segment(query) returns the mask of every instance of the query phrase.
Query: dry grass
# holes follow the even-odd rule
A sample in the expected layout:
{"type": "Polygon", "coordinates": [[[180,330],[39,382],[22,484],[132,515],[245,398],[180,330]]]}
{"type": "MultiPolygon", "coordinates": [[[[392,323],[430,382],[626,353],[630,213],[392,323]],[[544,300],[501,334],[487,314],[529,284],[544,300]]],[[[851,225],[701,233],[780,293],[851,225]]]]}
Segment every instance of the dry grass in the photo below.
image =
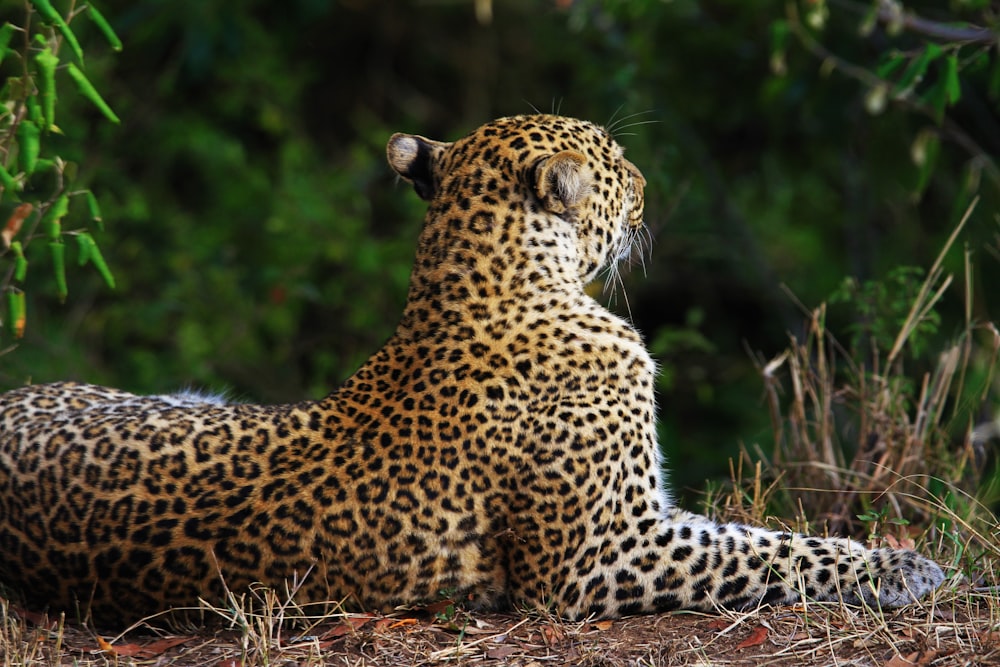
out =
{"type": "Polygon", "coordinates": [[[31,622],[3,607],[2,628],[3,665],[202,665],[213,667],[284,665],[523,665],[583,665],[609,667],[640,665],[774,665],[787,667],[807,665],[1000,665],[1000,607],[993,596],[964,587],[944,591],[920,605],[889,613],[830,604],[808,603],[791,607],[714,615],[683,613],[632,618],[616,621],[571,623],[540,614],[458,614],[448,621],[408,610],[393,616],[333,615],[315,621],[307,634],[297,625],[258,631],[269,623],[258,618],[244,627],[165,633],[146,626],[117,637],[100,638],[86,628],[31,622]]]}
{"type": "MultiPolygon", "coordinates": [[[[167,616],[152,618],[114,636],[17,610],[0,600],[0,667],[30,665],[205,665],[211,667],[306,665],[579,665],[595,667],[666,665],[800,667],[804,665],[908,667],[914,665],[1000,665],[1000,524],[987,504],[995,500],[977,493],[984,475],[985,443],[999,431],[991,419],[980,425],[975,419],[993,387],[1000,335],[994,325],[974,323],[968,297],[964,332],[940,354],[936,365],[913,382],[905,373],[907,342],[951,283],[941,270],[942,259],[961,230],[960,224],[923,283],[890,349],[872,349],[866,367],[843,349],[826,329],[825,306],[810,313],[804,342],[793,338],[787,351],[759,365],[774,436],[770,453],[757,445],[732,464],[732,484],[707,496],[708,511],[722,519],[785,526],[773,516],[791,517],[800,531],[853,533],[876,543],[917,547],[943,564],[949,577],[941,589],[921,603],[891,611],[808,602],[792,607],[710,615],[683,612],[610,621],[569,622],[536,612],[509,614],[468,613],[447,601],[386,616],[338,613],[315,614],[290,602],[294,593],[257,588],[244,595],[229,594],[226,608],[201,605],[202,624],[186,626],[167,616]]],[[[971,286],[967,255],[966,288],[971,286]]]]}
{"type": "Polygon", "coordinates": [[[997,522],[988,505],[998,500],[987,479],[988,443],[998,432],[989,399],[999,388],[995,374],[1000,346],[1000,334],[994,324],[973,321],[970,253],[965,253],[965,321],[961,334],[937,356],[937,363],[917,377],[909,377],[905,367],[917,364],[906,355],[911,336],[934,309],[953,280],[942,273],[942,264],[968,217],[968,212],[946,243],[916,295],[888,351],[872,345],[863,364],[858,350],[846,351],[826,328],[826,305],[809,312],[804,342],[792,337],[788,348],[775,358],[758,364],[772,425],[773,441],[770,453],[755,445],[752,457],[745,447],[732,467],[732,484],[728,492],[708,497],[709,513],[754,522],[763,520],[777,507],[781,516],[797,515],[798,529],[860,535],[867,526],[869,539],[892,530],[897,538],[922,538],[940,551],[945,540],[966,557],[973,546],[994,557],[1000,556],[995,537],[997,522]]]}

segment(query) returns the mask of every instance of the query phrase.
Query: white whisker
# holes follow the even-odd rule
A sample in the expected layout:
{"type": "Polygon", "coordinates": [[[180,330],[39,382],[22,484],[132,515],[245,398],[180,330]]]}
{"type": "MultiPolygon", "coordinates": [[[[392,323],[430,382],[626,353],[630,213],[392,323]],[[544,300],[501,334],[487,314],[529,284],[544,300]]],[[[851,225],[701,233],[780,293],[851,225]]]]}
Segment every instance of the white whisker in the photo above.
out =
{"type": "Polygon", "coordinates": [[[623,221],[623,230],[615,243],[609,250],[607,264],[599,274],[599,278],[603,283],[602,292],[606,297],[608,305],[613,306],[617,303],[619,290],[625,303],[628,319],[632,318],[631,308],[624,279],[620,266],[625,265],[630,268],[638,264],[642,267],[643,275],[647,273],[647,253],[651,255],[653,240],[652,232],[644,225],[633,227],[623,221]]]}
{"type": "Polygon", "coordinates": [[[605,129],[613,136],[620,136],[621,131],[628,128],[640,125],[661,122],[657,120],[636,121],[629,123],[628,121],[642,115],[654,113],[654,110],[647,110],[624,116],[608,124],[605,129]]]}
{"type": "Polygon", "coordinates": [[[624,124],[617,127],[614,133],[614,136],[627,136],[627,134],[622,132],[624,130],[644,125],[655,124],[663,122],[657,119],[652,119],[648,120],[636,121],[635,122],[624,124]]]}
{"type": "Polygon", "coordinates": [[[611,128],[615,127],[616,118],[618,114],[623,108],[625,104],[622,104],[617,107],[608,120],[605,125],[606,129],[611,133],[611,128]]]}
{"type": "Polygon", "coordinates": [[[631,311],[631,309],[623,279],[620,274],[617,274],[620,285],[621,283],[623,300],[624,300],[629,322],[633,321],[633,317],[631,311]]]}

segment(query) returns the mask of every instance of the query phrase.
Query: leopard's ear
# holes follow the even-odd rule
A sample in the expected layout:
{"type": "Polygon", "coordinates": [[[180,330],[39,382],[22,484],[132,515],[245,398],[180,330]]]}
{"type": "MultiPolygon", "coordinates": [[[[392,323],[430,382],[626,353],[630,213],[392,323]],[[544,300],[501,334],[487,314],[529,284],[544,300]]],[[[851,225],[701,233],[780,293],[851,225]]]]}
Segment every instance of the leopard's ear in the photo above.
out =
{"type": "Polygon", "coordinates": [[[572,150],[565,150],[540,160],[534,167],[533,184],[535,195],[547,211],[560,215],[572,210],[582,203],[591,193],[593,175],[587,164],[586,158],[582,153],[572,150]]]}
{"type": "Polygon", "coordinates": [[[431,200],[436,193],[438,185],[435,166],[443,154],[451,144],[439,142],[427,139],[422,136],[396,133],[389,140],[386,151],[389,164],[398,175],[412,184],[418,196],[425,200],[431,200]]]}

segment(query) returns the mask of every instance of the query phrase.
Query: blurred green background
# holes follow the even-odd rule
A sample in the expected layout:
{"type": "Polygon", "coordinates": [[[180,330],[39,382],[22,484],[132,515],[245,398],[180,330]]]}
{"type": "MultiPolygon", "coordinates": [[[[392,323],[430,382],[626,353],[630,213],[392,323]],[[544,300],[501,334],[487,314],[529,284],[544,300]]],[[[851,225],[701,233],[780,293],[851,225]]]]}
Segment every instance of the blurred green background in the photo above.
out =
{"type": "MultiPolygon", "coordinates": [[[[500,115],[552,110],[602,123],[627,117],[618,138],[648,179],[646,216],[654,238],[651,258],[625,275],[625,294],[597,296],[642,329],[662,367],[659,401],[663,438],[676,486],[700,487],[705,478],[721,476],[740,443],[767,441],[768,421],[755,359],[771,359],[803,328],[803,310],[821,304],[849,277],[877,281],[897,266],[929,266],[974,195],[982,197],[962,237],[974,259],[972,315],[984,322],[996,317],[1000,302],[997,153],[1000,149],[996,45],[961,47],[961,98],[938,118],[926,111],[946,70],[944,58],[931,64],[904,100],[889,99],[877,114],[878,91],[849,67],[875,72],[899,52],[896,80],[929,42],[954,43],[876,21],[863,30],[872,3],[756,0],[591,1],[353,0],[101,0],[98,5],[124,42],[124,52],[113,54],[87,22],[73,23],[87,51],[86,72],[123,121],[114,127],[68,88],[61,92],[59,123],[66,137],[49,137],[59,154],[79,164],[79,178],[101,201],[106,231],[95,235],[118,281],[111,291],[91,268],[70,267],[70,298],[60,305],[44,269],[45,253],[33,259],[26,338],[0,361],[0,387],[74,378],[144,393],[190,387],[223,390],[240,400],[281,402],[321,396],[354,370],[390,334],[404,303],[409,267],[425,206],[385,166],[384,143],[397,130],[449,141],[500,115]],[[926,170],[913,155],[915,140],[939,137],[937,160],[926,170]]],[[[905,6],[942,25],[960,20],[993,21],[988,2],[927,0],[905,6]]],[[[959,278],[945,295],[937,346],[929,344],[925,362],[963,327],[964,283],[959,278]]],[[[830,308],[830,327],[847,333],[856,312],[846,306],[830,308]]],[[[962,246],[945,263],[962,278],[962,246]]],[[[17,16],[24,4],[5,1],[0,18],[17,16]]]]}

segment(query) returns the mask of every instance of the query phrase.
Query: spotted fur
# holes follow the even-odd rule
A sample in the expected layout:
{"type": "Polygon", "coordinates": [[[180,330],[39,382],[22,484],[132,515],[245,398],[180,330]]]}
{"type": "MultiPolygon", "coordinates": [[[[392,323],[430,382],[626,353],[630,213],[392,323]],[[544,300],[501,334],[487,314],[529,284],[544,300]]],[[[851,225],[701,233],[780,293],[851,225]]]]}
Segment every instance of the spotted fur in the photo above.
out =
{"type": "Polygon", "coordinates": [[[808,598],[900,606],[926,594],[943,581],[939,566],[909,550],[870,550],[850,540],[811,537],[713,521],[677,509],[664,487],[654,421],[654,363],[634,328],[587,296],[584,286],[624,253],[623,243],[642,228],[644,178],[605,130],[585,121],[540,115],[499,119],[450,144],[397,133],[388,142],[388,162],[428,203],[403,316],[395,333],[351,378],[321,401],[271,406],[237,404],[198,395],[140,397],[113,389],[69,383],[25,387],[0,396],[0,579],[38,608],[89,609],[100,622],[117,623],[203,598],[219,603],[226,586],[242,591],[256,581],[280,589],[300,581],[299,601],[341,601],[371,610],[434,599],[444,590],[485,609],[514,604],[552,608],[567,617],[607,617],[675,609],[739,608],[808,598]]]}

